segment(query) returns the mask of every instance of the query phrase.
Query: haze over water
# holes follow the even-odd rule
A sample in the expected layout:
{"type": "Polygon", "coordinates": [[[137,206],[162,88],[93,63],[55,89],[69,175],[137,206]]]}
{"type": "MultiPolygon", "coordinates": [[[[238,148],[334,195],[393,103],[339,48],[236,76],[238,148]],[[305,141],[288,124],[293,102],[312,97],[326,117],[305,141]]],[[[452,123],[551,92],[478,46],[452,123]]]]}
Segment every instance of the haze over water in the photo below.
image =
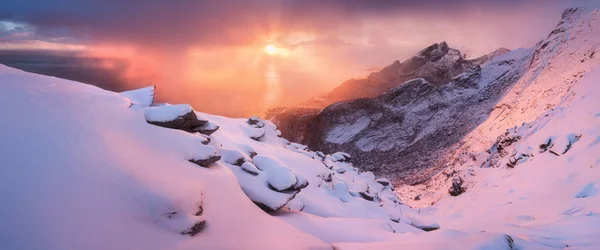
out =
{"type": "Polygon", "coordinates": [[[299,1],[283,0],[247,1],[239,0],[217,1],[200,0],[184,4],[179,1],[152,1],[132,0],[126,5],[119,5],[120,1],[86,1],[66,0],[59,5],[40,0],[30,1],[5,0],[0,6],[0,62],[34,72],[80,81],[111,90],[119,91],[153,85],[157,85],[157,102],[188,103],[200,111],[236,117],[264,114],[268,108],[293,105],[327,92],[349,78],[367,76],[370,71],[407,58],[430,44],[443,41],[473,57],[504,47],[511,49],[533,46],[555,25],[555,20],[566,6],[590,2],[589,0],[565,1],[552,0],[508,1],[487,0],[479,1],[367,1],[353,0],[299,1]]]}

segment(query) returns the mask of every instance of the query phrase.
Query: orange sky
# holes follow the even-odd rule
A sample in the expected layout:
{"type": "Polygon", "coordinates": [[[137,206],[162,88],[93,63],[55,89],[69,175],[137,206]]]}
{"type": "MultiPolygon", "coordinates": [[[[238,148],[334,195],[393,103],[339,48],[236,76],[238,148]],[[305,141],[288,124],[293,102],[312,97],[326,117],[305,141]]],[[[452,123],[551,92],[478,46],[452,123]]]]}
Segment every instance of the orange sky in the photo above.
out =
{"type": "MultiPolygon", "coordinates": [[[[524,1],[510,0],[504,1],[486,0],[477,2],[461,0],[445,1],[425,0],[420,3],[413,1],[383,1],[375,2],[355,0],[343,1],[247,1],[237,0],[220,2],[196,1],[187,6],[185,1],[174,1],[164,5],[135,0],[125,6],[114,0],[101,1],[97,0],[73,1],[68,7],[56,6],[46,0],[26,6],[15,0],[7,0],[8,4],[0,7],[0,49],[58,49],[81,50],[85,56],[122,59],[128,61],[125,75],[132,88],[157,84],[160,99],[170,102],[190,102],[198,110],[234,116],[260,115],[268,106],[291,105],[331,90],[346,79],[365,76],[369,69],[385,66],[396,60],[403,60],[432,43],[444,41],[473,57],[504,47],[511,49],[532,46],[546,35],[555,26],[564,7],[572,4],[590,2],[583,0],[567,4],[563,1],[524,1]],[[277,48],[275,53],[267,53],[264,48],[270,44],[277,48]]],[[[104,67],[115,66],[105,62],[104,67]]]]}

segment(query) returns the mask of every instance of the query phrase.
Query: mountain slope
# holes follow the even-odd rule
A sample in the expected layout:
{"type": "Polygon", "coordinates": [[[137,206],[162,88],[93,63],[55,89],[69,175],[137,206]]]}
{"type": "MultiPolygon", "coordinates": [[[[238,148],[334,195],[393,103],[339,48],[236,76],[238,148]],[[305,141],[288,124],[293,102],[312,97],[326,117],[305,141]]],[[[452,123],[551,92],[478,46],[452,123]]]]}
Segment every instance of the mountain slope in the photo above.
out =
{"type": "Polygon", "coordinates": [[[499,49],[491,53],[472,60],[464,59],[459,51],[449,47],[446,42],[431,45],[421,51],[414,56],[401,63],[397,61],[377,72],[370,74],[367,78],[359,79],[351,79],[343,83],[330,92],[322,96],[314,98],[296,106],[271,110],[266,116],[274,122],[281,130],[285,138],[295,142],[308,143],[312,134],[309,126],[322,110],[333,103],[362,98],[374,98],[391,89],[400,85],[406,81],[422,77],[435,86],[441,85],[449,82],[456,76],[474,66],[483,64],[495,57],[510,52],[506,49],[499,49]]]}
{"type": "MultiPolygon", "coordinates": [[[[393,187],[389,180],[355,168],[351,162],[359,159],[345,153],[325,154],[285,140],[273,124],[256,118],[234,119],[195,112],[189,105],[152,105],[153,87],[118,94],[75,82],[27,73],[0,65],[0,111],[4,122],[0,124],[0,221],[0,249],[449,249],[597,249],[600,244],[600,157],[600,108],[598,104],[600,71],[596,50],[600,42],[598,10],[569,9],[554,32],[533,50],[520,50],[490,61],[495,67],[470,70],[446,87],[431,86],[423,80],[409,81],[410,91],[398,91],[401,87],[384,94],[380,99],[398,107],[407,100],[399,96],[418,94],[426,105],[430,94],[462,99],[487,88],[487,92],[502,91],[503,85],[492,88],[488,77],[522,75],[509,93],[504,96],[491,114],[460,141],[447,169],[420,185],[393,187]],[[400,202],[393,190],[403,195],[404,201],[423,208],[414,209],[400,202]],[[448,187],[457,193],[458,197],[448,196],[448,187]],[[521,68],[517,66],[528,58],[532,59],[521,68]]],[[[337,133],[331,140],[341,141],[347,133],[337,133]]],[[[358,131],[361,126],[349,126],[347,131],[358,131]]]]}
{"type": "Polygon", "coordinates": [[[151,249],[200,248],[227,248],[250,244],[267,249],[294,248],[292,247],[330,249],[327,244],[280,221],[272,219],[248,200],[227,168],[199,168],[185,160],[184,152],[192,150],[200,144],[197,138],[181,131],[164,129],[147,124],[140,110],[129,108],[128,100],[117,94],[79,83],[27,73],[0,65],[0,112],[5,120],[0,131],[2,146],[0,154],[0,195],[3,204],[0,208],[0,217],[4,224],[0,228],[1,249],[151,249]],[[200,241],[180,233],[206,219],[208,223],[200,241]],[[224,240],[223,235],[236,235],[236,242],[224,240]],[[277,235],[282,240],[272,241],[271,235],[277,235]]]}
{"type": "MultiPolygon", "coordinates": [[[[600,62],[596,54],[600,44],[600,22],[598,18],[599,14],[597,9],[576,8],[566,10],[556,28],[543,40],[536,45],[534,54],[526,73],[498,103],[491,112],[488,119],[461,140],[455,153],[447,156],[448,161],[445,165],[444,171],[428,183],[405,189],[411,191],[404,194],[410,196],[414,194],[429,194],[433,197],[440,197],[445,195],[445,190],[440,193],[424,191],[432,186],[449,186],[447,175],[468,179],[470,175],[466,173],[468,168],[483,166],[499,166],[507,164],[507,159],[503,162],[497,162],[497,155],[493,155],[493,146],[510,137],[510,130],[550,114],[554,111],[570,106],[573,101],[586,96],[593,99],[595,94],[597,72],[600,67],[600,62]]],[[[590,101],[586,104],[579,104],[571,109],[587,109],[586,105],[591,105],[591,108],[598,108],[597,102],[590,101]]],[[[437,198],[418,201],[425,204],[437,198]]],[[[505,154],[513,153],[509,149],[504,150],[505,154]]]]}
{"type": "Polygon", "coordinates": [[[531,57],[532,50],[517,50],[496,58],[482,67],[476,66],[458,76],[450,83],[438,86],[432,84],[423,79],[409,81],[376,98],[336,103],[323,110],[311,124],[312,134],[308,143],[310,147],[328,152],[333,151],[343,151],[354,155],[357,159],[354,163],[361,167],[392,178],[397,183],[408,183],[422,181],[431,176],[425,175],[413,176],[412,171],[418,172],[437,165],[440,157],[451,151],[454,144],[458,142],[481,122],[495,105],[498,100],[521,76],[531,57]]]}
{"type": "MultiPolygon", "coordinates": [[[[354,162],[359,168],[389,177],[397,184],[417,184],[446,169],[466,140],[482,132],[470,133],[481,124],[518,105],[523,110],[537,115],[557,102],[571,83],[555,82],[554,88],[532,89],[532,98],[525,102],[499,103],[504,98],[515,98],[533,82],[545,81],[559,74],[567,81],[576,81],[582,70],[569,68],[559,71],[553,65],[564,65],[563,58],[554,58],[565,50],[573,50],[583,42],[591,43],[590,37],[596,33],[593,22],[575,19],[574,14],[565,13],[565,17],[547,39],[530,49],[521,49],[498,56],[478,67],[473,67],[444,85],[431,84],[424,80],[415,80],[404,83],[375,98],[368,98],[336,103],[326,108],[311,119],[304,125],[304,131],[311,131],[300,138],[312,148],[326,152],[345,151],[358,159],[354,162]],[[553,97],[545,105],[539,105],[536,101],[547,96],[553,97]]],[[[515,114],[505,115],[490,125],[502,130],[533,118],[515,114]]],[[[592,48],[579,52],[585,54],[582,58],[564,58],[571,66],[594,61],[592,48]]],[[[494,139],[501,131],[486,134],[494,139]]]]}
{"type": "MultiPolygon", "coordinates": [[[[506,169],[488,169],[470,180],[474,187],[461,196],[444,198],[435,206],[417,210],[399,203],[388,180],[374,177],[371,172],[360,172],[349,163],[350,156],[340,153],[328,155],[308,150],[305,146],[285,142],[271,123],[257,119],[235,119],[196,113],[202,128],[212,123],[220,127],[215,131],[200,130],[207,135],[159,127],[167,125],[155,121],[187,116],[189,105],[171,105],[147,107],[154,88],[146,88],[121,94],[106,91],[87,85],[28,73],[0,66],[0,110],[7,122],[1,125],[0,138],[3,143],[0,152],[0,194],[3,204],[0,208],[0,248],[5,249],[332,249],[445,249],[449,247],[465,249],[543,249],[547,246],[593,248],[598,245],[598,186],[600,182],[598,151],[600,137],[598,107],[591,104],[599,92],[593,80],[600,78],[599,74],[588,75],[582,88],[596,87],[586,98],[538,123],[522,142],[537,144],[550,132],[568,131],[563,124],[581,116],[584,120],[573,131],[583,135],[557,165],[553,154],[547,153],[532,161],[519,164],[519,168],[506,179],[506,169]],[[304,177],[309,183],[278,211],[269,215],[252,201],[279,201],[282,193],[276,190],[285,178],[281,171],[293,174],[297,182],[304,177]],[[211,147],[221,158],[209,164],[199,160],[211,154],[211,147]],[[560,205],[551,210],[530,208],[548,206],[548,200],[560,205]],[[543,180],[537,186],[525,180],[533,175],[543,180]],[[511,192],[505,198],[497,199],[503,192],[511,192]],[[525,196],[531,199],[518,201],[514,199],[525,196]],[[506,222],[515,223],[519,227],[507,226],[506,222]],[[148,124],[147,119],[159,125],[148,124]]],[[[553,147],[557,150],[566,145],[558,139],[553,147]]]]}

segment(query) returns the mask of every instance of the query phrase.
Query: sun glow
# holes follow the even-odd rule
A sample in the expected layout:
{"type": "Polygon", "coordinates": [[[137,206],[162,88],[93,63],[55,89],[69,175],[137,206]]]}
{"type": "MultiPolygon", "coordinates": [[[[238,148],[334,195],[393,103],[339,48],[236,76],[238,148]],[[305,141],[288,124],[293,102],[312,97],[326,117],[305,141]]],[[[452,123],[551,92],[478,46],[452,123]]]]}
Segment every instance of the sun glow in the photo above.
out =
{"type": "Polygon", "coordinates": [[[267,54],[272,55],[276,54],[278,49],[276,48],[278,47],[274,47],[276,46],[272,44],[268,44],[264,49],[267,54]]]}

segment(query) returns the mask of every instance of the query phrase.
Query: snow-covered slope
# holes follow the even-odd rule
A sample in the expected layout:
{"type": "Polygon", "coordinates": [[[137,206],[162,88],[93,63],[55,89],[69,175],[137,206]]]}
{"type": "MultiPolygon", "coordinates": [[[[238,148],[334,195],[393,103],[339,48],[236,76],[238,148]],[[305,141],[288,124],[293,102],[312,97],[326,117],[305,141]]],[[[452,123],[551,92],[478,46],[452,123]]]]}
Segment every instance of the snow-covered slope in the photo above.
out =
{"type": "Polygon", "coordinates": [[[451,162],[447,169],[422,185],[401,187],[397,190],[406,202],[414,206],[423,207],[422,212],[430,214],[439,222],[442,228],[471,229],[505,233],[545,245],[548,249],[597,249],[600,245],[600,198],[598,192],[600,185],[600,88],[600,60],[597,55],[600,44],[600,13],[598,9],[577,8],[565,10],[560,22],[547,38],[538,44],[532,61],[523,77],[496,106],[488,118],[462,141],[462,146],[451,158],[451,162]],[[461,194],[457,197],[448,197],[448,191],[456,191],[453,182],[458,184],[461,194]]]}
{"type": "Polygon", "coordinates": [[[4,121],[0,126],[0,198],[2,202],[0,209],[0,249],[310,249],[331,249],[334,242],[367,242],[392,239],[399,233],[409,232],[420,234],[435,226],[412,221],[402,211],[410,208],[400,203],[388,180],[375,178],[371,172],[360,172],[349,163],[349,156],[342,153],[330,155],[310,151],[304,146],[287,142],[271,123],[256,118],[234,119],[193,112],[189,105],[165,105],[148,107],[154,88],[115,93],[80,83],[28,73],[0,65],[0,112],[4,121]],[[210,125],[214,130],[203,130],[210,125]]]}
{"type": "MultiPolygon", "coordinates": [[[[152,105],[153,87],[121,93],[111,92],[80,83],[27,73],[0,65],[0,208],[0,249],[372,249],[599,249],[600,237],[600,106],[597,99],[600,94],[598,58],[595,54],[600,42],[598,10],[567,10],[558,29],[537,46],[522,78],[485,121],[466,136],[450,168],[422,185],[394,189],[388,180],[353,168],[351,155],[340,152],[328,155],[285,140],[273,124],[256,118],[234,119],[195,112],[189,105],[152,105]],[[414,200],[404,199],[420,209],[414,209],[400,202],[395,192],[414,200]],[[455,184],[456,197],[448,197],[448,187],[455,184]]],[[[346,135],[340,134],[331,140],[343,140],[346,135]]]]}
{"type": "Polygon", "coordinates": [[[201,143],[199,137],[182,131],[165,129],[147,124],[141,109],[129,108],[129,100],[117,94],[79,83],[27,73],[0,65],[0,111],[3,121],[0,126],[0,222],[0,249],[197,249],[234,248],[248,244],[261,249],[283,249],[304,248],[331,249],[326,243],[266,214],[248,200],[227,167],[201,168],[185,160],[186,153],[194,151],[201,143]],[[200,234],[193,237],[181,234],[205,220],[207,226],[200,234]]]}

